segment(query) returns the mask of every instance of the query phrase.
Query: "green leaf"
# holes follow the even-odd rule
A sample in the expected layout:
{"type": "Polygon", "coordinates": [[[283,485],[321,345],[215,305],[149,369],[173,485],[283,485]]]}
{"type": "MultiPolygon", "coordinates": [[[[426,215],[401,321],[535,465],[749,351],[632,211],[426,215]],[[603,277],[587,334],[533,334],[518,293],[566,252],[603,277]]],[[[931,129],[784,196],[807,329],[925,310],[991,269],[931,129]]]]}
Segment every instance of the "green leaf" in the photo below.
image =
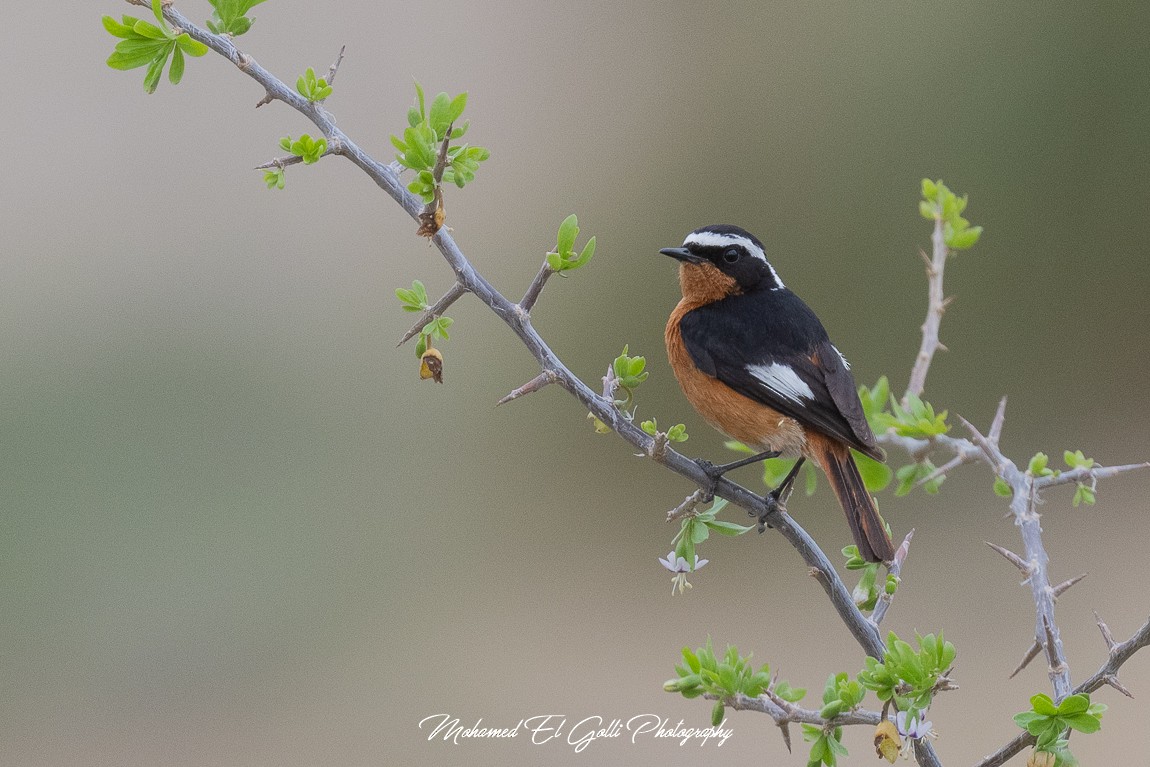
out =
{"type": "Polygon", "coordinates": [[[162,25],[166,25],[162,13],[162,0],[152,0],[151,5],[154,14],[156,18],[162,25]]]}
{"type": "Polygon", "coordinates": [[[1094,490],[1090,487],[1082,483],[1078,483],[1076,489],[1073,501],[1073,506],[1077,508],[1080,504],[1095,505],[1096,501],[1096,496],[1094,490]]]}
{"type": "MultiPolygon", "coordinates": [[[[1043,716],[1056,716],[1059,712],[1059,707],[1055,705],[1052,699],[1047,694],[1038,694],[1030,698],[1031,706],[1034,712],[1043,716]]],[[[1085,711],[1085,706],[1080,710],[1085,711]]],[[[1089,700],[1087,697],[1087,705],[1089,700]]]]}
{"type": "Polygon", "coordinates": [[[120,38],[128,38],[132,36],[134,31],[134,22],[139,20],[126,16],[124,20],[131,19],[133,23],[131,25],[118,23],[112,16],[104,15],[101,20],[104,27],[111,35],[120,38]]]}
{"type": "Polygon", "coordinates": [[[176,45],[186,54],[193,57],[200,57],[206,54],[209,50],[208,46],[192,38],[187,33],[183,33],[175,38],[176,45]]]}
{"type": "Polygon", "coordinates": [[[869,493],[878,493],[885,489],[891,482],[893,475],[892,470],[885,464],[852,450],[856,465],[866,488],[869,493]]]}
{"type": "Polygon", "coordinates": [[[578,234],[579,229],[577,223],[577,218],[574,213],[565,218],[559,228],[557,235],[557,244],[556,251],[562,258],[566,258],[566,254],[573,250],[575,240],[578,234]]]}
{"type": "MultiPolygon", "coordinates": [[[[1061,701],[1053,713],[1059,715],[1072,715],[1086,712],[1090,706],[1090,698],[1088,694],[1074,694],[1068,696],[1061,701]]],[[[1036,705],[1034,709],[1040,713],[1052,713],[1038,709],[1036,705]]],[[[1031,698],[1032,706],[1035,699],[1031,698]]],[[[1053,707],[1052,701],[1050,706],[1053,707]]]]}
{"type": "Polygon", "coordinates": [[[717,520],[712,520],[704,522],[707,528],[717,533],[728,536],[734,536],[741,535],[756,528],[753,526],[745,526],[725,521],[717,520]]]}
{"type": "Polygon", "coordinates": [[[1005,480],[1000,477],[996,477],[994,484],[994,490],[995,494],[1001,497],[1006,497],[1008,498],[1012,496],[1013,492],[1009,484],[1005,480]]]}
{"type": "Polygon", "coordinates": [[[445,133],[450,123],[450,119],[451,100],[447,93],[441,91],[433,100],[428,118],[428,122],[430,126],[435,132],[438,137],[442,137],[445,133]]]}
{"type": "MultiPolygon", "coordinates": [[[[452,99],[448,111],[449,123],[453,123],[457,121],[462,114],[466,106],[467,100],[467,92],[462,92],[452,99]]],[[[455,131],[453,131],[453,138],[458,138],[458,136],[454,135],[455,131]]]]}
{"type": "Polygon", "coordinates": [[[144,86],[146,93],[151,94],[155,91],[162,73],[163,68],[167,61],[170,48],[166,48],[163,52],[157,55],[149,65],[146,74],[144,81],[144,86]]]}
{"type": "Polygon", "coordinates": [[[169,80],[172,85],[178,85],[182,78],[185,66],[185,61],[182,49],[177,46],[173,48],[170,68],[169,69],[169,80]]]}
{"type": "Polygon", "coordinates": [[[722,701],[717,701],[712,709],[711,722],[713,727],[718,727],[723,721],[725,712],[725,708],[722,701]]]}
{"type": "Polygon", "coordinates": [[[166,31],[144,20],[138,20],[133,26],[133,31],[138,35],[142,37],[158,40],[167,40],[169,36],[166,31]]]}

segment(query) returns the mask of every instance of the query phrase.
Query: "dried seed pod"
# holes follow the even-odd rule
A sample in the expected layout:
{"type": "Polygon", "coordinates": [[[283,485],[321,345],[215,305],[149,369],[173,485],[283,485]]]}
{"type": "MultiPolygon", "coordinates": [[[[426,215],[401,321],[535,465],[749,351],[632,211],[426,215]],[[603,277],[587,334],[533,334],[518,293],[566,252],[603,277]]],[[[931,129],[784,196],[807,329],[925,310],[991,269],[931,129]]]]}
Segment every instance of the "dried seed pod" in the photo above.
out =
{"type": "Polygon", "coordinates": [[[420,379],[431,379],[438,383],[443,383],[443,354],[437,349],[432,347],[425,350],[421,356],[420,363],[420,379]]]}
{"type": "Polygon", "coordinates": [[[876,753],[880,758],[884,758],[890,763],[895,763],[902,745],[896,725],[889,720],[885,719],[876,726],[874,741],[876,753]]]}

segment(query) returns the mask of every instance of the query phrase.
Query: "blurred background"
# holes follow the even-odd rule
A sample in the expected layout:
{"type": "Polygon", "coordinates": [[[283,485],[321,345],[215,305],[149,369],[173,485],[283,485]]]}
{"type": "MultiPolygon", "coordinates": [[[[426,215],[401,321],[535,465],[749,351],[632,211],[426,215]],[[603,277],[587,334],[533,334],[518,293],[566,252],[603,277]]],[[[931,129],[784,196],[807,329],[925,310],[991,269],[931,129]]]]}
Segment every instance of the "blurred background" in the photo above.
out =
{"type": "MultiPolygon", "coordinates": [[[[765,716],[732,712],[725,746],[617,738],[575,755],[567,744],[427,742],[418,720],[442,712],[501,728],[541,713],[610,719],[649,713],[706,727],[710,705],[661,691],[683,644],[734,643],[816,695],[829,672],[860,669],[863,658],[796,554],[775,534],[709,541],[693,592],[671,598],[669,576],[657,563],[676,531],[662,519],[692,488],[608,436],[596,436],[576,402],[556,388],[497,409],[494,402],[538,372],[527,352],[481,304],[457,303],[443,386],[420,381],[412,348],[393,348],[408,322],[392,292],[419,277],[437,297],[452,275],[409,218],[347,161],[288,169],[286,191],[266,191],[254,166],[279,154],[278,138],[315,130],[282,104],[252,109],[263,91],[215,54],[189,62],[183,85],[143,94],[143,71],[115,72],[102,64],[114,45],[98,17],[147,11],[111,1],[82,4],[13,4],[0,38],[12,81],[0,119],[9,148],[0,182],[4,278],[0,285],[0,450],[0,763],[7,765],[692,765],[704,761],[804,764],[803,743],[792,757],[765,716]]],[[[956,297],[926,389],[929,400],[986,427],[1001,394],[1011,396],[1003,447],[1015,460],[1077,448],[1107,464],[1148,459],[1146,260],[1148,69],[1145,4],[857,3],[328,3],[276,0],[259,6],[241,47],[290,84],[308,65],[324,72],[343,43],[348,52],[327,105],[347,133],[383,160],[413,98],[413,75],[431,92],[469,90],[470,139],[493,153],[468,190],[448,190],[448,219],[463,250],[497,287],[517,299],[571,211],[600,246],[591,267],[547,285],[534,319],[565,363],[592,384],[625,343],[650,361],[639,414],[689,426],[686,454],[724,460],[722,440],[687,407],[664,361],[662,326],[678,295],[674,264],[656,253],[702,223],[736,222],[759,235],[784,279],[816,309],[862,383],[887,373],[900,392],[918,346],[927,293],[920,256],[931,227],[916,212],[921,177],[941,178],[971,199],[967,216],[987,229],[979,245],[950,261],[946,290],[956,297]]],[[[895,533],[918,530],[888,627],[904,635],[941,630],[958,646],[957,691],[931,710],[946,765],[969,764],[1016,734],[1010,716],[1049,686],[1042,661],[1006,680],[1033,638],[1030,592],[983,541],[1021,547],[984,467],[967,467],[949,478],[940,497],[881,498],[895,533]]],[[[1092,608],[1124,639],[1148,616],[1146,475],[1102,483],[1096,507],[1071,509],[1071,489],[1050,493],[1042,517],[1055,580],[1091,573],[1058,603],[1060,626],[1076,683],[1105,660],[1092,608]]],[[[1083,764],[1108,763],[1150,750],[1145,711],[1106,687],[1096,698],[1111,705],[1100,734],[1073,741],[1083,764]]],[[[790,510],[832,554],[849,538],[826,484],[814,498],[794,498],[790,510]]],[[[1128,663],[1121,678],[1137,694],[1150,694],[1150,651],[1128,663]]],[[[869,731],[845,739],[857,763],[873,761],[869,731]]],[[[179,8],[202,22],[211,8],[190,0],[179,8]]]]}

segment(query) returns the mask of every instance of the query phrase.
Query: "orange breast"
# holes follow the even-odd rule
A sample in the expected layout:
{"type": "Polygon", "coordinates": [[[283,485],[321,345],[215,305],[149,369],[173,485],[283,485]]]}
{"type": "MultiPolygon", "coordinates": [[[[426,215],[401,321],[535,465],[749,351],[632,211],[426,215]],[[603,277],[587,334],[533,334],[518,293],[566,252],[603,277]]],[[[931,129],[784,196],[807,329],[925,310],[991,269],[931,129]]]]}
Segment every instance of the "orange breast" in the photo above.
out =
{"type": "Polygon", "coordinates": [[[675,375],[688,401],[713,427],[733,438],[757,450],[776,450],[788,455],[796,456],[805,452],[806,442],[803,429],[795,420],[734,390],[718,380],[700,371],[691,359],[683,341],[679,324],[684,315],[701,304],[683,299],[672,313],[665,330],[665,341],[669,360],[675,375]]]}

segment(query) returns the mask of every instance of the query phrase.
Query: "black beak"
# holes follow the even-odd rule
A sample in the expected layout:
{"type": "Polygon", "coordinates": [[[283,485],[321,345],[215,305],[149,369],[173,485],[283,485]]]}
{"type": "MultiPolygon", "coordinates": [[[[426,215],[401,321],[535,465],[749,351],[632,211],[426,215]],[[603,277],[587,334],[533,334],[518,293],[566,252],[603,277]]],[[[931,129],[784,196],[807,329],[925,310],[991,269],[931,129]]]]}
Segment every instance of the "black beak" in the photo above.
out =
{"type": "Polygon", "coordinates": [[[669,256],[683,262],[692,263],[701,263],[707,260],[690,252],[687,248],[680,247],[678,248],[666,248],[659,251],[661,254],[669,256]]]}

